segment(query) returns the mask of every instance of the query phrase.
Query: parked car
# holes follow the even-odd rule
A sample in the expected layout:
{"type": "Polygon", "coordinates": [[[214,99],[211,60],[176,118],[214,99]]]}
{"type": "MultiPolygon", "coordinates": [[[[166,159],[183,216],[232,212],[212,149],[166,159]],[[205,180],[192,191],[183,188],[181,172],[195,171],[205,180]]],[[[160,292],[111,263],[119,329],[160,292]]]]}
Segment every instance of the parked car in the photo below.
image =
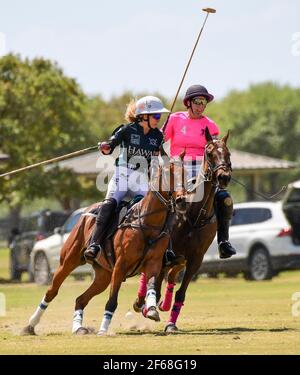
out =
{"type": "Polygon", "coordinates": [[[300,180],[288,185],[288,188],[285,195],[283,199],[283,210],[292,228],[292,237],[295,244],[300,244],[300,180]]]}
{"type": "Polygon", "coordinates": [[[68,216],[66,213],[46,209],[42,211],[34,213],[26,217],[21,217],[19,228],[13,228],[8,241],[10,250],[10,275],[12,280],[21,280],[22,272],[28,272],[31,279],[30,264],[30,254],[35,243],[37,241],[47,237],[53,233],[54,228],[63,224],[68,216]]]}
{"type": "Polygon", "coordinates": [[[237,250],[237,254],[229,259],[221,260],[218,253],[216,240],[215,239],[207,252],[199,272],[215,276],[222,273],[233,276],[243,272],[246,279],[251,280],[266,280],[271,278],[283,270],[296,269],[300,269],[300,246],[295,244],[291,237],[292,232],[291,228],[283,213],[282,202],[251,202],[247,203],[236,204],[234,208],[234,215],[231,223],[230,232],[230,241],[237,250]]]}
{"type": "MultiPolygon", "coordinates": [[[[45,285],[49,284],[59,263],[61,249],[68,237],[72,229],[77,223],[85,209],[81,208],[73,212],[63,226],[56,228],[53,235],[45,239],[36,242],[31,253],[30,262],[34,282],[40,285],[45,285]]],[[[93,276],[93,268],[88,264],[77,267],[72,273],[72,275],[81,276],[88,274],[93,276]]]]}

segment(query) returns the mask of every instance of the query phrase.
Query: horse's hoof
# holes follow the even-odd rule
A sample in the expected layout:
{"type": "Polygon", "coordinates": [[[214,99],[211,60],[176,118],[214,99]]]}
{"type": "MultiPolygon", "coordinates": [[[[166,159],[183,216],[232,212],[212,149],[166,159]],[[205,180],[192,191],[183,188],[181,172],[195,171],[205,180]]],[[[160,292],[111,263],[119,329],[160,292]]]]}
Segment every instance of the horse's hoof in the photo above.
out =
{"type": "Polygon", "coordinates": [[[148,311],[147,310],[146,317],[157,322],[161,321],[160,320],[159,314],[155,307],[151,307],[148,311]]]}
{"type": "Polygon", "coordinates": [[[135,312],[140,313],[141,313],[144,307],[144,304],[141,306],[138,305],[138,301],[136,300],[133,305],[133,308],[135,312]]]}
{"type": "Polygon", "coordinates": [[[76,331],[76,332],[73,333],[76,335],[86,335],[90,333],[88,328],[83,327],[79,327],[76,331]]]}
{"type": "Polygon", "coordinates": [[[24,327],[21,332],[22,337],[23,336],[32,335],[36,335],[34,328],[35,327],[33,327],[29,325],[25,327],[24,327]]]}
{"type": "Polygon", "coordinates": [[[178,329],[175,324],[171,323],[166,326],[164,331],[166,332],[164,333],[170,334],[178,332],[178,329]]]}

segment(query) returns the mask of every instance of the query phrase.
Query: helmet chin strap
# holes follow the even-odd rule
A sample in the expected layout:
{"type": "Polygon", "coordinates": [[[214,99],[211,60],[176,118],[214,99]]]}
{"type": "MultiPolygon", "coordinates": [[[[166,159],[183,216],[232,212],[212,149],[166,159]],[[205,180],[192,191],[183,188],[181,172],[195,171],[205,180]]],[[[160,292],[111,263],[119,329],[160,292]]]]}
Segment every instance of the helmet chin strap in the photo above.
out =
{"type": "Polygon", "coordinates": [[[153,128],[150,126],[150,115],[147,115],[147,123],[150,130],[153,128]]]}
{"type": "Polygon", "coordinates": [[[146,121],[142,116],[138,118],[138,121],[139,123],[144,121],[147,122],[148,127],[150,130],[153,129],[150,125],[150,115],[148,114],[146,115],[147,117],[146,121]]]}
{"type": "Polygon", "coordinates": [[[193,109],[193,108],[191,104],[191,100],[189,100],[189,104],[190,103],[187,107],[188,110],[190,108],[193,115],[195,115],[193,109]]]}
{"type": "MultiPolygon", "coordinates": [[[[187,106],[187,110],[188,109],[190,108],[193,115],[195,116],[195,115],[191,102],[191,100],[189,100],[190,105],[187,106]]],[[[203,115],[202,116],[203,118],[203,115]]]]}

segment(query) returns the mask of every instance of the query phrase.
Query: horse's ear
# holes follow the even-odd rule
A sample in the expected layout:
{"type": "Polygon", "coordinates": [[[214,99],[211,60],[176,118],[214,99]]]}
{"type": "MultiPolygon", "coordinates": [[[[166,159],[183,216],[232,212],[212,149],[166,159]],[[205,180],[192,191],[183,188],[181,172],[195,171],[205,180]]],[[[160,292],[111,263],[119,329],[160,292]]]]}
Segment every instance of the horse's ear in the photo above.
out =
{"type": "Polygon", "coordinates": [[[159,149],[159,154],[162,156],[167,156],[168,158],[168,156],[164,149],[163,144],[162,144],[159,149]]]}
{"type": "Polygon", "coordinates": [[[213,139],[209,131],[208,127],[205,128],[205,133],[206,141],[209,142],[213,140],[213,139]]]}
{"type": "Polygon", "coordinates": [[[185,156],[186,152],[186,148],[184,148],[184,150],[179,154],[181,155],[179,155],[181,160],[183,160],[185,156]]]}
{"type": "Polygon", "coordinates": [[[226,135],[222,138],[222,140],[225,144],[226,146],[230,133],[230,131],[228,130],[226,135]]]}

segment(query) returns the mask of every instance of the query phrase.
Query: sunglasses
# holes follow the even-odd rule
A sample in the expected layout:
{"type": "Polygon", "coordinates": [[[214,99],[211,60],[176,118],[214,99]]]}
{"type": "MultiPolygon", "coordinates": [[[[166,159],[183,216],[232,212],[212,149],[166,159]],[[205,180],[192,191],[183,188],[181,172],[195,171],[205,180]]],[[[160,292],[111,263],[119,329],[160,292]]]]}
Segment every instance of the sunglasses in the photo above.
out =
{"type": "Polygon", "coordinates": [[[192,103],[197,104],[195,105],[199,105],[206,106],[208,102],[206,98],[194,98],[193,100],[192,98],[192,103]]]}
{"type": "Polygon", "coordinates": [[[152,114],[151,116],[156,120],[160,120],[161,118],[161,114],[152,114]]]}

